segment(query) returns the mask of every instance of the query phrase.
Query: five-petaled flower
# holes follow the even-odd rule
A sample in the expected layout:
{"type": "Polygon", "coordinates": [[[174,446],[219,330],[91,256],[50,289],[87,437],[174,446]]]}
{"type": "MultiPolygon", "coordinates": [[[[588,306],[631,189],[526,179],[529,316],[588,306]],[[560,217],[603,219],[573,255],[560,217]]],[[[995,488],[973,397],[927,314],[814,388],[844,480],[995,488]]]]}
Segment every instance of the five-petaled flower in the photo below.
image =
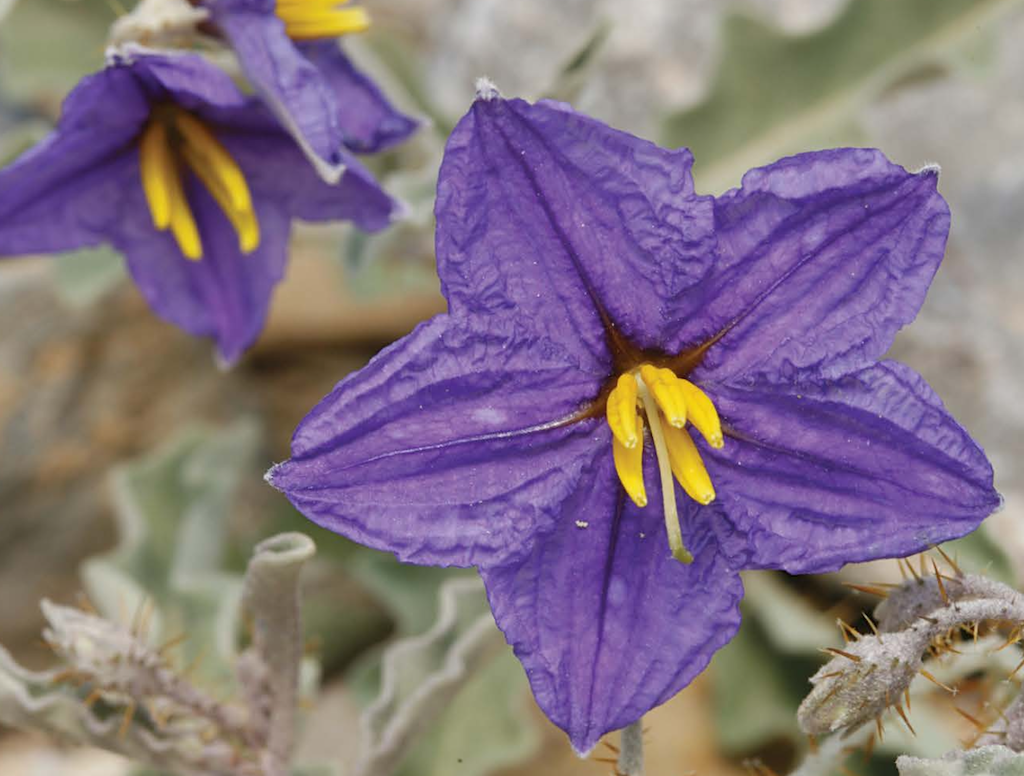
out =
{"type": "Polygon", "coordinates": [[[688,150],[665,150],[548,101],[534,105],[485,92],[452,133],[440,173],[436,211],[438,271],[450,311],[422,325],[341,383],[301,422],[292,442],[293,458],[271,469],[267,478],[313,521],[415,563],[479,566],[496,620],[524,665],[541,708],[586,752],[608,730],[624,727],[689,683],[739,627],[740,569],[769,568],[798,573],[830,571],[847,562],[909,554],[970,531],[999,504],[987,458],[916,372],[882,357],[898,329],[915,317],[944,252],[950,217],[932,169],[910,174],[875,150],[841,149],[798,155],[747,173],[740,188],[717,197],[695,195],[688,150]]]}
{"type": "Polygon", "coordinates": [[[354,158],[345,153],[346,172],[335,185],[324,182],[270,112],[257,99],[243,95],[227,75],[195,54],[161,54],[134,48],[112,53],[107,68],[82,80],[65,101],[60,122],[52,134],[0,173],[0,256],[62,251],[108,242],[125,254],[130,273],[155,312],[192,334],[215,337],[222,360],[233,363],[261,332],[273,288],[284,274],[292,218],[319,221],[349,219],[366,231],[387,226],[397,205],[354,158]]]}
{"type": "Polygon", "coordinates": [[[344,147],[357,152],[376,152],[405,140],[419,125],[416,121],[394,109],[370,78],[358,71],[339,48],[337,36],[366,30],[370,18],[361,6],[344,7],[348,0],[201,0],[193,0],[209,10],[211,24],[232,46],[245,73],[283,125],[291,133],[324,178],[332,183],[344,171],[345,159],[338,151],[344,147]]]}

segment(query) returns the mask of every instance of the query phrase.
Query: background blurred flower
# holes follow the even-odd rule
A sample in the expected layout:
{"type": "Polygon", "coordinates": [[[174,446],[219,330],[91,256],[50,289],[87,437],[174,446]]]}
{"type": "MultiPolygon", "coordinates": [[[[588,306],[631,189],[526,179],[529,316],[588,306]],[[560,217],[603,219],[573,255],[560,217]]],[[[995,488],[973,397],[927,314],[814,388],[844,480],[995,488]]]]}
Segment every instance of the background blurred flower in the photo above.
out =
{"type": "MultiPolygon", "coordinates": [[[[438,185],[438,268],[450,312],[423,325],[340,384],[298,427],[290,460],[271,469],[268,479],[314,522],[418,564],[479,565],[496,619],[528,672],[538,703],[583,752],[609,730],[624,727],[683,688],[736,631],[742,568],[781,568],[794,573],[830,571],[849,561],[905,555],[970,531],[999,504],[987,458],[918,375],[897,362],[878,362],[898,329],[914,318],[944,251],[950,217],[932,169],[911,175],[874,150],[848,149],[802,154],[747,173],[742,187],[717,198],[694,194],[688,150],[665,150],[550,102],[505,101],[486,90],[450,138],[438,185]],[[676,498],[670,476],[659,490],[667,512],[627,497],[612,457],[612,431],[604,419],[611,387],[646,364],[669,370],[702,389],[722,414],[723,446],[694,440],[719,497],[707,506],[680,495],[683,539],[695,558],[690,566],[673,561],[663,527],[676,498]]],[[[661,448],[642,463],[642,478],[650,489],[665,458],[661,448]]],[[[656,444],[665,403],[642,404],[656,444]]]]}
{"type": "Polygon", "coordinates": [[[338,47],[337,35],[364,30],[370,22],[367,13],[360,7],[337,7],[342,3],[299,0],[209,0],[205,3],[215,24],[234,48],[243,70],[282,123],[288,129],[326,180],[333,182],[343,173],[345,163],[341,153],[342,146],[354,151],[371,152],[382,150],[406,139],[417,127],[416,121],[394,109],[371,79],[356,69],[338,47]]]}
{"type": "Polygon", "coordinates": [[[61,251],[109,242],[124,253],[134,280],[156,313],[189,332],[215,338],[221,358],[227,363],[236,361],[262,330],[272,290],[283,277],[292,218],[316,221],[350,219],[363,229],[376,230],[388,225],[397,205],[354,158],[344,155],[346,172],[335,186],[322,181],[261,102],[244,96],[221,70],[192,54],[158,54],[135,49],[113,54],[107,69],[85,78],[66,100],[57,129],[0,173],[0,256],[61,251]]]}

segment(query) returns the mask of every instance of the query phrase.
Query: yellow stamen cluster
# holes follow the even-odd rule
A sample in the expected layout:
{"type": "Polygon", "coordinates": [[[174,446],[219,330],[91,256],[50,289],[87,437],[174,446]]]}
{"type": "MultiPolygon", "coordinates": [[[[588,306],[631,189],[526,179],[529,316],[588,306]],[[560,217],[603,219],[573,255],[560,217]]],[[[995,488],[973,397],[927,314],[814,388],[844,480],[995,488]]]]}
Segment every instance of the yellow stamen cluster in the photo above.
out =
{"type": "Polygon", "coordinates": [[[643,479],[643,420],[638,412],[642,408],[647,419],[658,462],[669,543],[674,556],[685,563],[693,560],[683,544],[675,498],[674,478],[691,499],[706,505],[715,499],[715,491],[699,452],[686,427],[687,420],[699,431],[713,448],[720,449],[724,443],[719,416],[710,398],[694,384],[678,377],[670,370],[646,364],[635,371],[621,375],[607,399],[607,419],[613,435],[613,458],[619,479],[630,498],[641,508],[648,502],[643,479]]]}
{"type": "Polygon", "coordinates": [[[368,13],[361,7],[339,8],[349,0],[276,0],[276,15],[284,22],[287,35],[294,40],[308,40],[337,37],[344,34],[365,31],[371,22],[368,13]]]}
{"type": "Polygon", "coordinates": [[[229,152],[203,123],[190,113],[178,108],[158,108],[143,131],[140,140],[140,168],[143,188],[155,227],[160,230],[170,230],[184,256],[195,261],[202,258],[203,250],[196,222],[184,192],[183,175],[186,168],[196,175],[223,211],[238,235],[240,251],[250,253],[258,247],[260,240],[259,227],[248,186],[244,176],[229,152]]]}

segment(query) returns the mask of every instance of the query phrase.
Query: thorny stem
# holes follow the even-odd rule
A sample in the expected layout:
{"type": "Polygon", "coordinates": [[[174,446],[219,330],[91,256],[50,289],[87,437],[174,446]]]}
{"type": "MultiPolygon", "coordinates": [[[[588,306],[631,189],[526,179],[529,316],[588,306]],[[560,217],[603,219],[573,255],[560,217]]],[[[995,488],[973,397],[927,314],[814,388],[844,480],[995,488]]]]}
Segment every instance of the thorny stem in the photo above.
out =
{"type": "Polygon", "coordinates": [[[617,764],[617,772],[623,776],[643,776],[643,745],[642,718],[621,730],[620,751],[617,764]]]}
{"type": "MultiPolygon", "coordinates": [[[[976,634],[979,623],[1007,623],[1012,628],[1002,647],[1021,641],[1024,636],[1024,596],[1007,586],[976,575],[963,575],[954,564],[955,577],[941,574],[936,565],[934,578],[917,575],[892,591],[875,612],[878,621],[876,634],[862,634],[841,648],[826,648],[835,657],[811,678],[814,688],[798,709],[798,719],[804,732],[815,735],[832,733],[842,729],[851,730],[873,719],[878,723],[883,713],[892,708],[912,730],[900,700],[918,673],[943,687],[922,665],[925,655],[954,649],[949,644],[950,635],[962,630],[976,634]]],[[[1021,721],[1014,724],[1012,714],[1001,734],[1008,744],[1019,736],[1024,750],[1024,705],[1015,703],[1011,708],[1020,709],[1021,721]]],[[[1013,673],[1024,667],[1023,661],[1013,673]]]]}

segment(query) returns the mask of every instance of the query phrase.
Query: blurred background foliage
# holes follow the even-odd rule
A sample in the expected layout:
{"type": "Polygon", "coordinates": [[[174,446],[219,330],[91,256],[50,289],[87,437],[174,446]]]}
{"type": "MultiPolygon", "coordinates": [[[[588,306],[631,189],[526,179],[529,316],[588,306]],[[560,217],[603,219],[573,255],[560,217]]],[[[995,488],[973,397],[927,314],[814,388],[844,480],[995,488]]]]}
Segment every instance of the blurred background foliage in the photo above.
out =
{"type": "MultiPolygon", "coordinates": [[[[940,187],[955,215],[948,254],[918,321],[899,336],[892,354],[921,371],[992,457],[1006,506],[975,535],[954,545],[963,566],[1019,585],[1024,567],[1024,402],[1024,314],[1018,300],[1024,285],[1024,86],[1024,3],[1019,0],[641,0],[628,6],[613,0],[364,0],[376,22],[370,32],[344,45],[402,107],[429,120],[411,143],[367,162],[410,207],[408,220],[369,238],[339,225],[300,229],[288,280],[278,291],[267,330],[256,349],[230,374],[217,371],[210,348],[153,318],[125,278],[119,257],[102,249],[46,260],[9,260],[0,269],[0,500],[0,589],[5,590],[0,639],[23,664],[44,666],[48,656],[36,647],[41,596],[67,602],[83,584],[100,598],[105,585],[136,585],[180,621],[197,622],[194,642],[230,643],[203,629],[214,624],[209,584],[227,594],[256,542],[276,531],[305,530],[320,547],[306,577],[306,628],[323,677],[302,750],[309,761],[355,764],[360,716],[379,702],[388,646],[437,628],[439,591],[447,584],[469,584],[473,572],[408,567],[310,525],[260,479],[268,464],[286,457],[293,426],[336,381],[427,316],[443,310],[433,266],[433,188],[446,134],[469,104],[475,77],[488,74],[507,95],[562,98],[612,124],[666,144],[693,148],[698,191],[718,193],[738,184],[743,171],[795,151],[849,144],[877,146],[908,168],[941,163],[940,187]],[[144,516],[148,539],[125,529],[125,510],[144,516]]],[[[646,718],[650,773],[750,773],[758,761],[783,774],[798,765],[807,747],[794,718],[824,646],[842,645],[836,617],[859,626],[873,602],[842,585],[900,578],[890,561],[807,579],[750,572],[741,633],[693,686],[646,718]]],[[[575,759],[561,734],[535,709],[520,668],[502,643],[481,652],[398,768],[400,774],[599,774],[611,765],[575,759]]],[[[9,160],[40,138],[58,117],[61,98],[82,74],[101,67],[106,28],[118,12],[118,0],[19,0],[0,24],[0,159],[9,160]]],[[[893,774],[896,752],[936,756],[971,731],[939,692],[914,705],[915,738],[893,724],[870,758],[853,753],[846,766],[858,774],[893,774]]],[[[46,741],[10,731],[0,739],[0,773],[128,773],[127,765],[97,753],[56,753],[46,741]]],[[[422,673],[398,678],[392,705],[404,703],[410,684],[436,674],[485,608],[480,593],[471,591],[447,629],[409,659],[422,673]]],[[[961,708],[985,702],[984,670],[965,675],[961,708]]]]}

